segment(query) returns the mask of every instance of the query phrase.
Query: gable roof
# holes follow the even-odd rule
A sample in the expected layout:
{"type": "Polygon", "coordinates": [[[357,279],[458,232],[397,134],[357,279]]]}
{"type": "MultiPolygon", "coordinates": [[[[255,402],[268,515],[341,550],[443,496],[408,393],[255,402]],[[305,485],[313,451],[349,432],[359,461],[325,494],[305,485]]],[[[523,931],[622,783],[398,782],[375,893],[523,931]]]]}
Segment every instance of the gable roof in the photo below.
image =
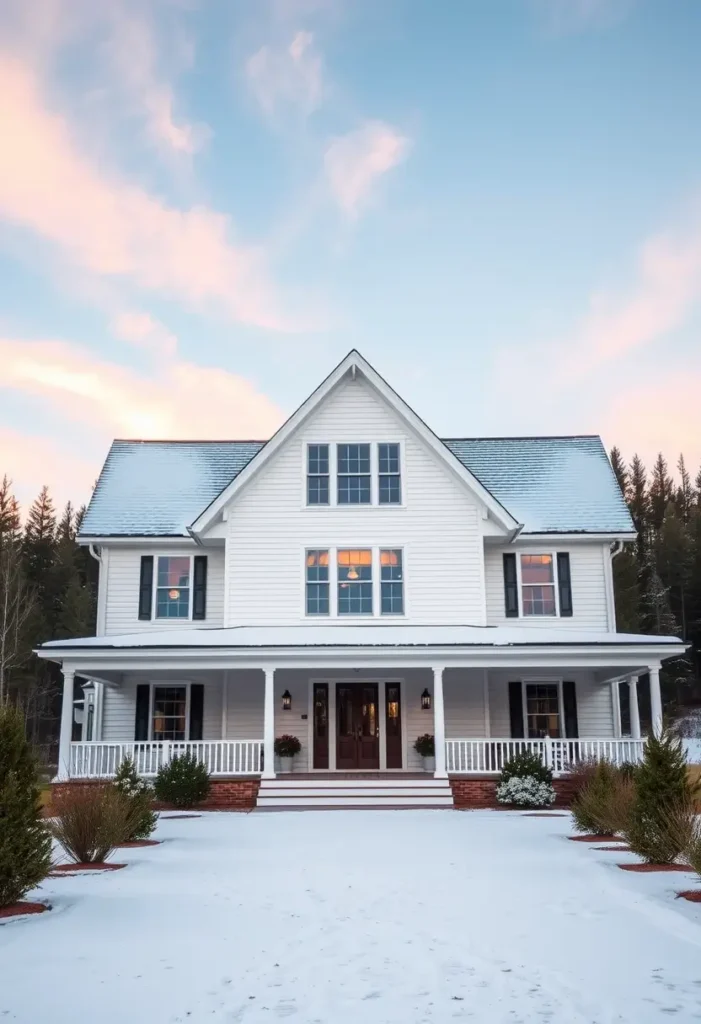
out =
{"type": "Polygon", "coordinates": [[[373,368],[355,348],[346,356],[285,422],[267,443],[192,523],[191,529],[198,534],[207,529],[236,493],[240,491],[320,405],[337,386],[350,375],[354,380],[359,373],[365,380],[438,458],[442,460],[461,482],[486,508],[490,516],[504,531],[512,534],[520,529],[521,525],[511,514],[443,443],[431,429],[373,368]]]}
{"type": "MultiPolygon", "coordinates": [[[[593,436],[574,437],[484,438],[447,439],[444,443],[489,491],[524,525],[524,533],[634,533],[634,527],[600,438],[593,436]]],[[[81,538],[142,536],[187,537],[190,524],[265,445],[265,441],[140,441],[118,440],[113,443],[81,527],[81,538]]]]}

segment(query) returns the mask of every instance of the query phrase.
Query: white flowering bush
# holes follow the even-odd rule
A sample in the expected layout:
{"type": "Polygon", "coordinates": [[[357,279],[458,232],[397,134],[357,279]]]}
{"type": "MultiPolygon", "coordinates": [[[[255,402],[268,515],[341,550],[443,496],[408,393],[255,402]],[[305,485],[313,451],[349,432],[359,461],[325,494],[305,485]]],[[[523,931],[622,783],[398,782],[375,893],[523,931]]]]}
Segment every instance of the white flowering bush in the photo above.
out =
{"type": "Polygon", "coordinates": [[[556,798],[554,787],[549,783],[541,781],[533,776],[514,776],[498,784],[496,794],[498,803],[536,808],[552,806],[556,798]]]}

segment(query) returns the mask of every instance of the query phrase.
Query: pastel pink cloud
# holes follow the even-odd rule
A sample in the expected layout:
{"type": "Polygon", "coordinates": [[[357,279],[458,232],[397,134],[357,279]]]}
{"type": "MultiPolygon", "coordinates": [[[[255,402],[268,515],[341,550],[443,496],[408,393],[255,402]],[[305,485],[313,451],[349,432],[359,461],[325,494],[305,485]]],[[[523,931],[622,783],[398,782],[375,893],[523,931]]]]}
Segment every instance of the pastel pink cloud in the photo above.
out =
{"type": "Polygon", "coordinates": [[[361,209],[367,204],[378,181],[405,158],[409,149],[409,140],[394,127],[381,121],[368,121],[359,128],[344,135],[333,138],[326,148],[324,159],[325,174],[332,195],[345,214],[351,218],[357,217],[361,209]]]}
{"type": "Polygon", "coordinates": [[[305,31],[297,31],[289,44],[279,47],[266,44],[250,57],[246,63],[245,72],[249,87],[264,112],[271,116],[282,108],[299,110],[303,115],[308,115],[320,105],[323,91],[323,67],[321,57],[314,47],[314,35],[305,31]]]}

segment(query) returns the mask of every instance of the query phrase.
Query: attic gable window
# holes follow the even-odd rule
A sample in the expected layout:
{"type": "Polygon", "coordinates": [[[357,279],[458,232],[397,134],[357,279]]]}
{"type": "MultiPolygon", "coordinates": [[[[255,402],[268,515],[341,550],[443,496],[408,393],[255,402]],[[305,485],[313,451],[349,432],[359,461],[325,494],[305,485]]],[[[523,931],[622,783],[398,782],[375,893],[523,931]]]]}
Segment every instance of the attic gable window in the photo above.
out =
{"type": "Polygon", "coordinates": [[[338,444],[337,449],[337,501],[339,505],[356,504],[371,504],[371,479],[370,444],[338,444]]]}
{"type": "Polygon", "coordinates": [[[524,616],[556,616],[557,612],[553,558],[551,554],[521,554],[521,573],[522,607],[524,616]]]}
{"type": "Polygon", "coordinates": [[[310,444],[307,450],[307,505],[329,505],[329,444],[310,444]]]}
{"type": "Polygon", "coordinates": [[[398,443],[382,443],[378,445],[379,504],[401,504],[401,481],[400,458],[400,447],[398,443]]]}

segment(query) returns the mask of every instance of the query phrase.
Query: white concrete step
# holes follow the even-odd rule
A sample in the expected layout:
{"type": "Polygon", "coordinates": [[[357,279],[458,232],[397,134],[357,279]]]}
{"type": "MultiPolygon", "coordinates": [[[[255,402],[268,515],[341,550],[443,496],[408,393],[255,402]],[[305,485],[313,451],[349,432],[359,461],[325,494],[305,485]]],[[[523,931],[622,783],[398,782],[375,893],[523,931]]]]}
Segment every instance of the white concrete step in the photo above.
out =
{"type": "Polygon", "coordinates": [[[336,796],[383,797],[389,796],[433,799],[440,796],[452,796],[452,792],[449,786],[431,789],[415,787],[395,787],[388,785],[377,787],[364,787],[353,784],[346,787],[337,787],[333,789],[319,787],[311,788],[305,788],[294,786],[276,786],[260,787],[260,797],[301,798],[332,798],[336,796]]]}
{"type": "Polygon", "coordinates": [[[297,789],[323,789],[328,790],[343,789],[349,786],[371,788],[378,788],[389,786],[393,788],[426,789],[430,790],[450,788],[447,779],[436,779],[429,775],[426,779],[409,778],[403,779],[394,777],[380,778],[359,776],[351,778],[343,778],[331,779],[327,777],[322,777],[318,779],[296,779],[293,774],[278,776],[274,779],[261,779],[261,789],[265,789],[291,786],[297,789]]]}
{"type": "Polygon", "coordinates": [[[359,808],[402,807],[453,807],[452,794],[445,796],[429,795],[418,797],[411,797],[394,795],[386,796],[326,795],[319,797],[258,796],[257,806],[261,809],[272,808],[305,808],[350,807],[359,808]]]}

